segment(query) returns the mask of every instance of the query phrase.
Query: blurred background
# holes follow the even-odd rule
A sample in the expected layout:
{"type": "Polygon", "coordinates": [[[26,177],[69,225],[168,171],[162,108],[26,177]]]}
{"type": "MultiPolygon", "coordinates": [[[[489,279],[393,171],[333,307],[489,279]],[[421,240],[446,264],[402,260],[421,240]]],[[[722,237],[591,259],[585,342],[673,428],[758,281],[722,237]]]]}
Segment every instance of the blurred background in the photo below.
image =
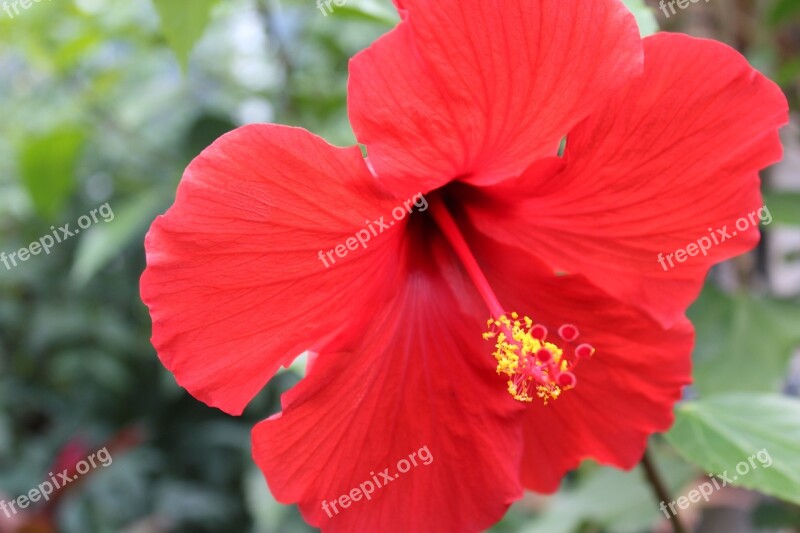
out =
{"type": "MultiPolygon", "coordinates": [[[[91,470],[50,498],[10,516],[0,511],[0,533],[34,531],[155,533],[177,531],[310,532],[294,507],[276,504],[250,458],[249,431],[255,422],[279,411],[279,395],[299,380],[301,368],[279,374],[240,419],[227,416],[189,397],[162,367],[149,343],[151,321],[138,296],[138,279],[144,268],[143,237],[154,216],[169,207],[182,171],[193,157],[222,133],[249,122],[276,122],[304,127],[341,146],[355,143],[346,115],[347,60],[398,22],[390,0],[349,0],[323,13],[312,0],[219,0],[112,2],[108,0],[41,0],[12,3],[0,1],[0,251],[9,254],[47,235],[65,237],[59,228],[68,223],[75,235],[13,265],[0,263],[0,500],[11,500],[104,447],[114,460],[91,470]]],[[[741,480],[749,489],[728,487],[679,515],[690,530],[715,532],[800,531],[800,354],[800,0],[715,0],[693,3],[673,14],[650,2],[630,1],[645,35],[659,28],[717,39],[732,45],[784,89],[794,113],[792,126],[784,128],[785,160],[763,174],[767,204],[773,217],[758,251],[717,268],[691,314],[698,328],[694,385],[671,433],[653,440],[651,452],[671,494],[686,494],[708,472],[722,472],[766,446],[776,461],[741,480]]],[[[625,473],[586,464],[552,497],[530,495],[513,507],[495,531],[539,533],[672,531],[640,469],[625,473]]]]}

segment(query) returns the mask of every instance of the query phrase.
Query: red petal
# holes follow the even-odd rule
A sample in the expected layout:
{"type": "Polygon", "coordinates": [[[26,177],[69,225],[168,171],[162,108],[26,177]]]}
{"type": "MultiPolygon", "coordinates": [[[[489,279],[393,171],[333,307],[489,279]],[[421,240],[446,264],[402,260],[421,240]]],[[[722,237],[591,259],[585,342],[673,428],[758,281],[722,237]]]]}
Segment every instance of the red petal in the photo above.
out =
{"type": "Polygon", "coordinates": [[[659,34],[645,40],[645,75],[568,136],[565,169],[545,159],[519,180],[499,185],[492,194],[506,197],[505,203],[488,211],[471,213],[482,231],[532,250],[555,269],[584,274],[597,286],[649,312],[665,325],[674,323],[697,296],[710,266],[754,247],[760,234],[751,220],[737,230],[734,226],[741,217],[748,217],[763,205],[759,190],[758,171],[781,158],[777,129],[787,122],[787,102],[779,88],[748,65],[741,55],[723,44],[673,34],[659,34]],[[663,267],[658,258],[693,244],[694,256],[670,266],[665,257],[663,267]],[[711,245],[706,256],[702,255],[697,242],[706,237],[711,245]],[[731,238],[721,243],[722,234],[715,231],[726,226],[731,238]]]}
{"type": "MultiPolygon", "coordinates": [[[[489,345],[481,339],[486,313],[469,282],[452,280],[449,288],[433,267],[420,261],[406,282],[397,288],[397,296],[388,307],[378,311],[358,344],[339,353],[323,353],[309,375],[285,396],[283,413],[259,424],[253,431],[254,457],[265,474],[274,495],[283,503],[298,502],[306,521],[326,531],[481,531],[500,519],[509,504],[522,495],[519,483],[520,440],[519,419],[521,406],[506,393],[505,380],[496,375],[489,345]],[[384,487],[375,489],[370,501],[359,500],[330,518],[321,505],[347,494],[388,467],[393,477],[397,463],[425,445],[433,458],[429,465],[413,467],[384,487]]],[[[451,278],[458,272],[447,266],[451,278]]]]}
{"type": "Polygon", "coordinates": [[[575,345],[588,342],[597,350],[591,357],[582,359],[574,371],[578,385],[547,405],[534,401],[524,415],[525,452],[523,457],[522,480],[526,488],[542,492],[555,491],[565,473],[589,457],[601,463],[630,469],[641,459],[649,435],[668,429],[673,422],[673,404],[681,398],[682,388],[691,382],[691,353],[694,337],[692,325],[685,319],[670,330],[665,330],[644,312],[610,297],[590,284],[581,276],[571,275],[555,276],[530,254],[473,233],[470,243],[479,254],[488,279],[505,308],[530,316],[554,333],[562,323],[574,324],[580,333],[575,345]]]}
{"type": "Polygon", "coordinates": [[[618,0],[544,0],[533,2],[529,0],[395,0],[405,20],[350,62],[349,103],[350,118],[359,141],[366,144],[372,164],[383,183],[399,195],[429,191],[461,176],[474,183],[486,183],[517,175],[534,160],[555,154],[564,135],[626,81],[642,71],[642,45],[633,17],[618,0]]]}
{"type": "Polygon", "coordinates": [[[356,330],[373,302],[381,300],[399,272],[395,258],[404,231],[397,226],[370,241],[366,250],[358,246],[327,269],[318,256],[320,248],[327,252],[366,227],[365,221],[389,213],[395,203],[378,191],[358,148],[338,149],[303,130],[269,125],[243,127],[221,138],[194,160],[185,173],[172,208],[154,222],[146,240],[148,266],[141,280],[141,294],[153,318],[153,342],[164,365],[174,374],[179,383],[200,400],[237,415],[282,365],[287,365],[301,352],[344,329],[356,330]]]}

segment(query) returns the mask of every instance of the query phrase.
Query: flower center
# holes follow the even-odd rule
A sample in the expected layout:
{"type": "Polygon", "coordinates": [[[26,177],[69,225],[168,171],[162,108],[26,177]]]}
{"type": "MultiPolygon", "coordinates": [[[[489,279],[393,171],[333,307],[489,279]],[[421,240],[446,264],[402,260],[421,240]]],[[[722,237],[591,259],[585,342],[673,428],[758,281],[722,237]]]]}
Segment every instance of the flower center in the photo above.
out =
{"type": "MultiPolygon", "coordinates": [[[[548,401],[557,399],[563,391],[574,388],[578,381],[573,371],[581,359],[592,356],[594,348],[587,344],[581,344],[574,348],[572,357],[568,357],[558,345],[547,341],[548,332],[546,327],[525,316],[521,319],[516,312],[511,312],[510,317],[504,314],[497,318],[488,320],[486,325],[492,329],[482,335],[485,340],[495,339],[495,350],[493,354],[497,362],[497,373],[509,376],[508,391],[517,401],[530,402],[537,396],[547,405],[548,401]]],[[[571,346],[578,337],[578,330],[574,325],[564,324],[559,329],[559,338],[571,346]]]]}
{"type": "Polygon", "coordinates": [[[577,327],[570,324],[564,324],[557,330],[562,346],[547,340],[548,329],[527,316],[521,317],[515,312],[507,314],[498,300],[448,209],[440,196],[429,202],[432,216],[451,245],[493,316],[487,322],[488,331],[482,335],[485,340],[496,340],[493,355],[497,362],[497,373],[508,376],[508,391],[512,397],[521,402],[531,402],[535,396],[540,398],[545,404],[578,385],[574,370],[580,360],[591,356],[595,350],[591,345],[583,343],[571,349],[571,354],[565,353],[565,347],[572,347],[579,335],[577,327]]]}

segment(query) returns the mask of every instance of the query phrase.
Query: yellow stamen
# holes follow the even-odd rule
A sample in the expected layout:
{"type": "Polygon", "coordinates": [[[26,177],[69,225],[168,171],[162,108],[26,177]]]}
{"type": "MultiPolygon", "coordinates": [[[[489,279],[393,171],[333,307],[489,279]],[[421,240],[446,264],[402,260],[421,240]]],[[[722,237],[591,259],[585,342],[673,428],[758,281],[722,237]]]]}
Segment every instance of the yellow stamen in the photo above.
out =
{"type": "Polygon", "coordinates": [[[562,348],[555,344],[545,340],[546,329],[535,325],[532,319],[526,316],[519,320],[519,315],[515,312],[511,312],[510,317],[504,314],[495,319],[489,319],[486,325],[492,329],[482,335],[485,340],[495,339],[495,349],[493,355],[497,362],[497,373],[506,375],[510,378],[507,383],[508,391],[517,401],[530,402],[537,396],[546,404],[551,400],[557,399],[564,391],[574,388],[576,380],[571,371],[577,363],[577,357],[572,362],[565,356],[562,348]]]}

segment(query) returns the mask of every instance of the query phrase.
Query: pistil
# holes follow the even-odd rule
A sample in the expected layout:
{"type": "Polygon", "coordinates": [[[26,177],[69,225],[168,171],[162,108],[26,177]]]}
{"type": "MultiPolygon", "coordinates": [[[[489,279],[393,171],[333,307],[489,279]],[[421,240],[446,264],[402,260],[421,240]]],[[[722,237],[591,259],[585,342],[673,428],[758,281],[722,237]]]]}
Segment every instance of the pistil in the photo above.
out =
{"type": "MultiPolygon", "coordinates": [[[[516,312],[506,313],[475,258],[457,224],[441,198],[436,196],[430,203],[432,216],[453,249],[488,308],[491,316],[487,323],[490,330],[483,334],[483,339],[496,341],[493,355],[497,362],[497,373],[508,376],[507,386],[509,394],[518,401],[531,402],[535,396],[540,398],[546,406],[550,400],[556,400],[564,391],[574,388],[578,383],[574,371],[579,361],[592,355],[595,348],[585,343],[573,348],[571,355],[567,355],[563,347],[547,340],[548,330],[544,325],[536,323],[529,316],[520,317],[516,312]]],[[[564,324],[558,330],[558,335],[563,345],[574,345],[579,335],[578,328],[571,324],[564,324]]]]}

